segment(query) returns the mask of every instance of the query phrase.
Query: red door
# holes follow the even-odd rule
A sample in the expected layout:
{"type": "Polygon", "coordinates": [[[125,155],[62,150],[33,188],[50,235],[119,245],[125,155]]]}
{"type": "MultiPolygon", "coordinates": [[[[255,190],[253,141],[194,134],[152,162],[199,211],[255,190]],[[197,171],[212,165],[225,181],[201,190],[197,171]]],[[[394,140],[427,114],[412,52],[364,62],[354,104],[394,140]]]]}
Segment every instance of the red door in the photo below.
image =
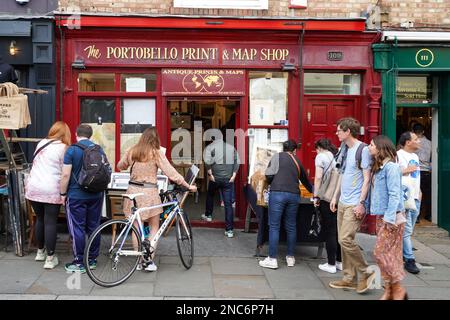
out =
{"type": "Polygon", "coordinates": [[[358,120],[357,107],[359,101],[358,97],[341,98],[333,97],[305,97],[303,124],[303,142],[302,146],[303,154],[303,163],[311,181],[314,176],[314,162],[316,154],[314,143],[321,138],[329,138],[338,148],[340,144],[336,134],[336,123],[340,118],[347,117],[354,117],[358,120]]]}

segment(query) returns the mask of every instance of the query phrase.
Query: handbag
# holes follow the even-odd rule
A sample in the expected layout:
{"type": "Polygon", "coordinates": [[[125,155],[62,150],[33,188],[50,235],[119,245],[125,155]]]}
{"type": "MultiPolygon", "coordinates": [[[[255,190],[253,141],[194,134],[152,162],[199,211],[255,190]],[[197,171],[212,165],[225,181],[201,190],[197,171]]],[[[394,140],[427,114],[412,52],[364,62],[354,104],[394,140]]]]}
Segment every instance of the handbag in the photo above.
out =
{"type": "Polygon", "coordinates": [[[29,110],[28,105],[28,96],[19,93],[19,88],[15,84],[8,82],[0,84],[0,128],[5,129],[19,129],[27,127],[31,123],[31,119],[29,110]]]}
{"type": "Polygon", "coordinates": [[[403,177],[402,178],[402,185],[403,197],[404,205],[406,210],[417,210],[417,209],[413,195],[415,187],[415,183],[414,182],[410,176],[405,176],[403,177]]]}
{"type": "Polygon", "coordinates": [[[320,187],[318,190],[317,194],[320,199],[329,202],[331,202],[332,199],[339,179],[339,171],[336,167],[332,166],[333,162],[333,158],[323,175],[320,187]]]}
{"type": "MultiPolygon", "coordinates": [[[[299,181],[299,193],[302,198],[312,198],[313,196],[313,194],[308,191],[302,184],[300,180],[299,181]]],[[[298,164],[293,155],[288,152],[287,152],[289,156],[290,156],[294,163],[297,168],[298,172],[298,173],[299,178],[301,174],[299,165],[298,164]]]]}
{"type": "Polygon", "coordinates": [[[406,219],[405,214],[404,212],[397,212],[396,217],[395,225],[399,226],[400,225],[404,223],[406,223],[406,219]]]}
{"type": "Polygon", "coordinates": [[[319,237],[321,230],[320,213],[319,208],[315,207],[314,206],[313,213],[311,219],[310,225],[308,233],[311,236],[319,237]]]}

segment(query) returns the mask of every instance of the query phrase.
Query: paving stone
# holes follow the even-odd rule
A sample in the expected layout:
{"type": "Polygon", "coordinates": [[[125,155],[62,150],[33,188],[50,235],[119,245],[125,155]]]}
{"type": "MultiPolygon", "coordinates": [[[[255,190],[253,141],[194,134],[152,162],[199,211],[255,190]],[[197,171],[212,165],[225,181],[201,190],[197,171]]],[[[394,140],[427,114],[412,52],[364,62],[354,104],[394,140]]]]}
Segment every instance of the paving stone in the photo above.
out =
{"type": "Polygon", "coordinates": [[[66,295],[61,295],[57,297],[57,300],[109,300],[158,300],[162,300],[162,298],[155,297],[135,296],[123,296],[125,295],[119,296],[110,295],[102,296],[86,296],[66,295]]]}
{"type": "Polygon", "coordinates": [[[313,300],[330,300],[334,299],[333,295],[325,289],[304,289],[298,288],[300,289],[274,289],[273,291],[276,299],[292,299],[313,300]]]}
{"type": "Polygon", "coordinates": [[[408,287],[407,290],[409,299],[419,299],[423,300],[427,299],[432,300],[448,300],[450,296],[450,288],[428,287],[408,287]]]}
{"type": "Polygon", "coordinates": [[[55,295],[32,294],[31,294],[0,294],[0,300],[53,300],[57,299],[57,296],[55,295]]]}
{"type": "Polygon", "coordinates": [[[446,265],[433,265],[434,269],[421,269],[420,273],[416,276],[423,280],[427,281],[434,280],[450,280],[450,268],[446,265]]]}
{"type": "Polygon", "coordinates": [[[296,290],[300,288],[302,289],[321,289],[325,288],[314,272],[304,263],[298,263],[293,267],[282,266],[275,270],[264,268],[264,273],[269,283],[270,287],[274,290],[296,290]]]}
{"type": "MultiPolygon", "coordinates": [[[[431,281],[426,281],[426,283],[429,287],[433,287],[450,288],[450,281],[448,280],[438,280],[440,281],[434,280],[429,280],[431,281]]],[[[447,299],[450,299],[450,297],[447,297],[447,299]]]]}
{"type": "Polygon", "coordinates": [[[8,260],[2,259],[0,262],[0,275],[1,293],[14,294],[18,294],[25,293],[28,289],[44,271],[42,263],[37,263],[26,260],[8,260]]]}
{"type": "Polygon", "coordinates": [[[60,264],[58,269],[49,270],[45,270],[39,278],[27,289],[26,293],[31,294],[51,294],[60,295],[64,294],[69,295],[89,295],[94,285],[94,284],[88,276],[87,274],[71,273],[66,273],[60,264]]]}
{"type": "Polygon", "coordinates": [[[214,296],[213,282],[211,275],[211,269],[209,265],[194,265],[191,269],[187,270],[182,266],[168,264],[161,268],[157,271],[154,294],[156,296],[169,296],[192,297],[203,297],[214,296]]]}
{"type": "MultiPolygon", "coordinates": [[[[160,259],[160,263],[163,264],[169,264],[182,265],[182,263],[179,256],[177,255],[175,256],[161,256],[160,259]]],[[[209,257],[198,257],[194,255],[194,265],[196,265],[209,264],[210,262],[209,257]]]]}
{"type": "Polygon", "coordinates": [[[225,257],[221,258],[217,257],[210,258],[211,262],[212,273],[215,275],[264,275],[262,268],[258,264],[258,260],[254,258],[239,258],[225,257]]]}
{"type": "Polygon", "coordinates": [[[92,296],[123,296],[144,297],[154,297],[154,283],[142,282],[138,283],[134,282],[125,282],[117,286],[108,288],[97,286],[94,287],[89,295],[92,296]]]}
{"type": "Polygon", "coordinates": [[[272,298],[274,297],[271,289],[264,276],[246,275],[217,275],[213,277],[215,293],[215,297],[221,297],[226,298],[230,297],[239,298],[256,298],[260,299],[265,298],[272,298]]]}

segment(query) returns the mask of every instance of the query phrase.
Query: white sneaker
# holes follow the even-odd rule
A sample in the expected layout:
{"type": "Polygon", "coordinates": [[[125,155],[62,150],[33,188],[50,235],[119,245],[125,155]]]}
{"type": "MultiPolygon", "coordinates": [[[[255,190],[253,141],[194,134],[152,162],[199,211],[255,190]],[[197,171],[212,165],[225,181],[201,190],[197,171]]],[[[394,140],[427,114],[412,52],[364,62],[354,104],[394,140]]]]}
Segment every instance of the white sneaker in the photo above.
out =
{"type": "Polygon", "coordinates": [[[336,262],[335,267],[336,265],[336,269],[339,271],[342,271],[343,269],[343,267],[342,262],[336,262]]]}
{"type": "Polygon", "coordinates": [[[157,266],[152,262],[150,262],[145,268],[144,270],[147,271],[152,272],[157,270],[157,266]]]}
{"type": "Polygon", "coordinates": [[[267,256],[264,260],[260,261],[259,260],[259,265],[262,267],[266,268],[277,269],[278,267],[277,259],[268,257],[267,256]]]}
{"type": "Polygon", "coordinates": [[[289,267],[294,267],[295,263],[295,257],[291,256],[286,256],[286,260],[288,268],[289,267]]]}
{"type": "Polygon", "coordinates": [[[46,261],[45,259],[44,269],[52,269],[56,267],[59,264],[58,257],[55,255],[51,256],[47,256],[46,261]]]}
{"type": "Polygon", "coordinates": [[[204,214],[202,214],[201,219],[205,221],[210,222],[212,221],[212,216],[207,216],[204,214]]]}
{"type": "Polygon", "coordinates": [[[47,256],[45,247],[44,249],[38,249],[37,252],[35,259],[35,261],[45,261],[47,256]]]}
{"type": "Polygon", "coordinates": [[[234,233],[233,230],[227,230],[229,231],[225,231],[224,235],[225,233],[225,237],[226,235],[228,238],[232,238],[234,237],[234,233]]]}
{"type": "Polygon", "coordinates": [[[337,269],[335,265],[330,265],[327,263],[323,263],[325,264],[319,264],[319,269],[321,269],[321,270],[329,273],[333,273],[333,274],[337,272],[337,270],[335,269],[337,269]]]}

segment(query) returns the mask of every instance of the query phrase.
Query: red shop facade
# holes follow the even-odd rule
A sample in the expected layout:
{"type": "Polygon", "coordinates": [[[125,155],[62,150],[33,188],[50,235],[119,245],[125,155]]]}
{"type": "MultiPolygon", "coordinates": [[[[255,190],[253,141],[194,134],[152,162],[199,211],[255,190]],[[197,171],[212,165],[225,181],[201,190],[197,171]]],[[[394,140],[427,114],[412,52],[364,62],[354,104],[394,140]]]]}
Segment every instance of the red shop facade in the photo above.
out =
{"type": "MultiPolygon", "coordinates": [[[[58,83],[57,115],[69,124],[73,134],[79,123],[90,123],[94,128],[94,140],[103,146],[111,163],[117,164],[124,151],[136,142],[141,132],[151,125],[156,126],[167,155],[181,173],[188,163],[195,163],[201,167],[199,189],[204,193],[206,186],[201,151],[208,142],[203,139],[206,131],[211,128],[232,128],[244,132],[244,138],[233,141],[243,162],[236,181],[236,228],[244,226],[247,205],[242,190],[256,166],[260,149],[278,150],[285,139],[292,138],[301,142],[302,146],[298,153],[312,181],[314,176],[314,141],[325,136],[338,145],[335,133],[337,119],[351,115],[362,122],[362,140],[367,142],[380,132],[380,107],[381,83],[378,74],[373,71],[371,45],[379,39],[377,33],[365,32],[365,21],[360,19],[330,20],[257,19],[162,17],[124,17],[80,16],[78,29],[66,16],[57,17],[58,83]],[[188,133],[187,140],[179,141],[179,128],[188,133]],[[193,148],[191,153],[180,147],[187,142],[193,148]]],[[[217,219],[213,226],[223,226],[223,220],[217,219]]],[[[201,220],[194,217],[194,224],[202,224],[201,220]]]]}

